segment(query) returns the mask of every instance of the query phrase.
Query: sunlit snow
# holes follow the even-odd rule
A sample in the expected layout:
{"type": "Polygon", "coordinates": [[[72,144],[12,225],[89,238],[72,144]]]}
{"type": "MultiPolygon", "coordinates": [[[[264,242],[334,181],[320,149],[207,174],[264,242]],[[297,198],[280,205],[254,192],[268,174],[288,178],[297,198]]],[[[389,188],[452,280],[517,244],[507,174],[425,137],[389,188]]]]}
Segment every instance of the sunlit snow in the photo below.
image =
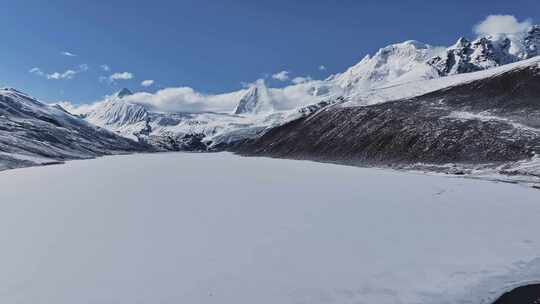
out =
{"type": "Polygon", "coordinates": [[[25,304],[122,303],[269,303],[486,303],[517,284],[540,279],[540,203],[538,190],[508,184],[297,161],[239,157],[226,153],[195,154],[169,153],[120,156],[70,162],[64,165],[11,170],[0,173],[0,302],[25,304]]]}

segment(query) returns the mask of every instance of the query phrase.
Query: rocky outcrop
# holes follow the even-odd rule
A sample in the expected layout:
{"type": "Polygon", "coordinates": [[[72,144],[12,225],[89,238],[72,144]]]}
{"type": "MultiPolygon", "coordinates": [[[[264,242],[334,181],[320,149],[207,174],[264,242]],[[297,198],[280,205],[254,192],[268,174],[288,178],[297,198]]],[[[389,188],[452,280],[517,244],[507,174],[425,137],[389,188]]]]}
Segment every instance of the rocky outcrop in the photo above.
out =
{"type": "Polygon", "coordinates": [[[488,69],[518,61],[531,58],[540,55],[540,26],[535,25],[522,35],[518,34],[512,35],[494,37],[490,36],[480,37],[471,42],[462,37],[452,46],[447,49],[444,54],[433,57],[427,61],[428,65],[434,67],[438,72],[440,76],[445,76],[465,73],[488,69]]]}

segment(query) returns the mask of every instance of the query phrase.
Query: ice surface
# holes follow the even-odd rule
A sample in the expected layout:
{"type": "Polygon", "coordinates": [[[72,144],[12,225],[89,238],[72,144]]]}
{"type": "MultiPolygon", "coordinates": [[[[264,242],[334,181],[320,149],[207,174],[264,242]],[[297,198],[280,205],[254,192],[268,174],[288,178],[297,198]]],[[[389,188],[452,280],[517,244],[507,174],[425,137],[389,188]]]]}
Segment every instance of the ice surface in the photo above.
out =
{"type": "Polygon", "coordinates": [[[167,153],[107,157],[94,160],[73,161],[61,166],[38,167],[0,172],[0,241],[3,245],[0,255],[0,303],[38,304],[131,303],[147,304],[164,303],[378,303],[488,303],[513,286],[540,280],[540,191],[510,184],[331,165],[312,162],[239,157],[226,153],[193,154],[185,153],[167,153]]]}

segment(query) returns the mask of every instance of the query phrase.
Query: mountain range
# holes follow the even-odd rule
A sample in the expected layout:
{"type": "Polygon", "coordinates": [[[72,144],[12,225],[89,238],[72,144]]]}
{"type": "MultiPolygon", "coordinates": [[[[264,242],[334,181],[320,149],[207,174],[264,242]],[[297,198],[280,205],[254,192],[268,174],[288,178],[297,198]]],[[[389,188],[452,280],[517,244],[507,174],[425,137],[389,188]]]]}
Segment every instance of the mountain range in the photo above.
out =
{"type": "MultiPolygon", "coordinates": [[[[3,89],[0,93],[0,169],[10,168],[118,153],[145,151],[208,151],[231,150],[250,155],[262,155],[334,161],[358,165],[390,165],[394,167],[421,168],[461,167],[452,171],[469,172],[474,169],[524,166],[522,162],[535,161],[538,151],[540,92],[537,88],[540,56],[540,25],[518,34],[479,37],[471,41],[461,37],[450,48],[435,47],[412,40],[384,47],[372,56],[367,56],[344,72],[322,80],[306,79],[283,89],[268,88],[263,80],[257,81],[244,89],[227,95],[236,106],[227,112],[165,112],[154,109],[133,97],[138,94],[125,89],[94,104],[78,108],[69,104],[46,105],[14,89],[3,89]]],[[[534,166],[526,174],[516,169],[515,175],[540,176],[540,169],[534,166]]]]}

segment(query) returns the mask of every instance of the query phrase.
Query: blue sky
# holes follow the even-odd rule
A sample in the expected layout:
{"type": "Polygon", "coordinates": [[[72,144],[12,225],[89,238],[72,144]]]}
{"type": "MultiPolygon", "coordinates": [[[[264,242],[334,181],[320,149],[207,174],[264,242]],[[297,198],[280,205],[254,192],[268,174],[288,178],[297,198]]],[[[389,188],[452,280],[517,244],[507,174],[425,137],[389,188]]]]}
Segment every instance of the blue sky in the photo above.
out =
{"type": "MultiPolygon", "coordinates": [[[[127,87],[135,91],[146,90],[151,92],[164,87],[188,86],[205,93],[218,93],[240,89],[244,83],[284,70],[290,71],[292,77],[310,75],[315,78],[324,78],[333,73],[341,72],[367,54],[391,43],[414,39],[435,45],[450,45],[461,35],[473,37],[472,27],[490,14],[510,14],[521,20],[529,18],[539,23],[540,0],[490,1],[412,1],[294,0],[252,1],[242,0],[214,1],[204,0],[150,1],[116,0],[107,1],[53,0],[48,2],[19,0],[5,3],[0,11],[0,25],[3,30],[0,67],[0,85],[16,87],[46,101],[92,102],[122,87],[127,87]],[[109,81],[111,74],[124,72],[118,77],[133,79],[109,81]],[[140,86],[142,80],[154,80],[154,84],[148,87],[140,86]],[[65,56],[61,52],[69,52],[77,56],[65,56]],[[102,65],[110,67],[109,71],[103,70],[102,65]],[[31,68],[40,68],[30,74],[31,68]],[[326,70],[318,69],[323,64],[326,70]]],[[[286,84],[270,77],[269,84],[275,87],[286,84]]]]}

